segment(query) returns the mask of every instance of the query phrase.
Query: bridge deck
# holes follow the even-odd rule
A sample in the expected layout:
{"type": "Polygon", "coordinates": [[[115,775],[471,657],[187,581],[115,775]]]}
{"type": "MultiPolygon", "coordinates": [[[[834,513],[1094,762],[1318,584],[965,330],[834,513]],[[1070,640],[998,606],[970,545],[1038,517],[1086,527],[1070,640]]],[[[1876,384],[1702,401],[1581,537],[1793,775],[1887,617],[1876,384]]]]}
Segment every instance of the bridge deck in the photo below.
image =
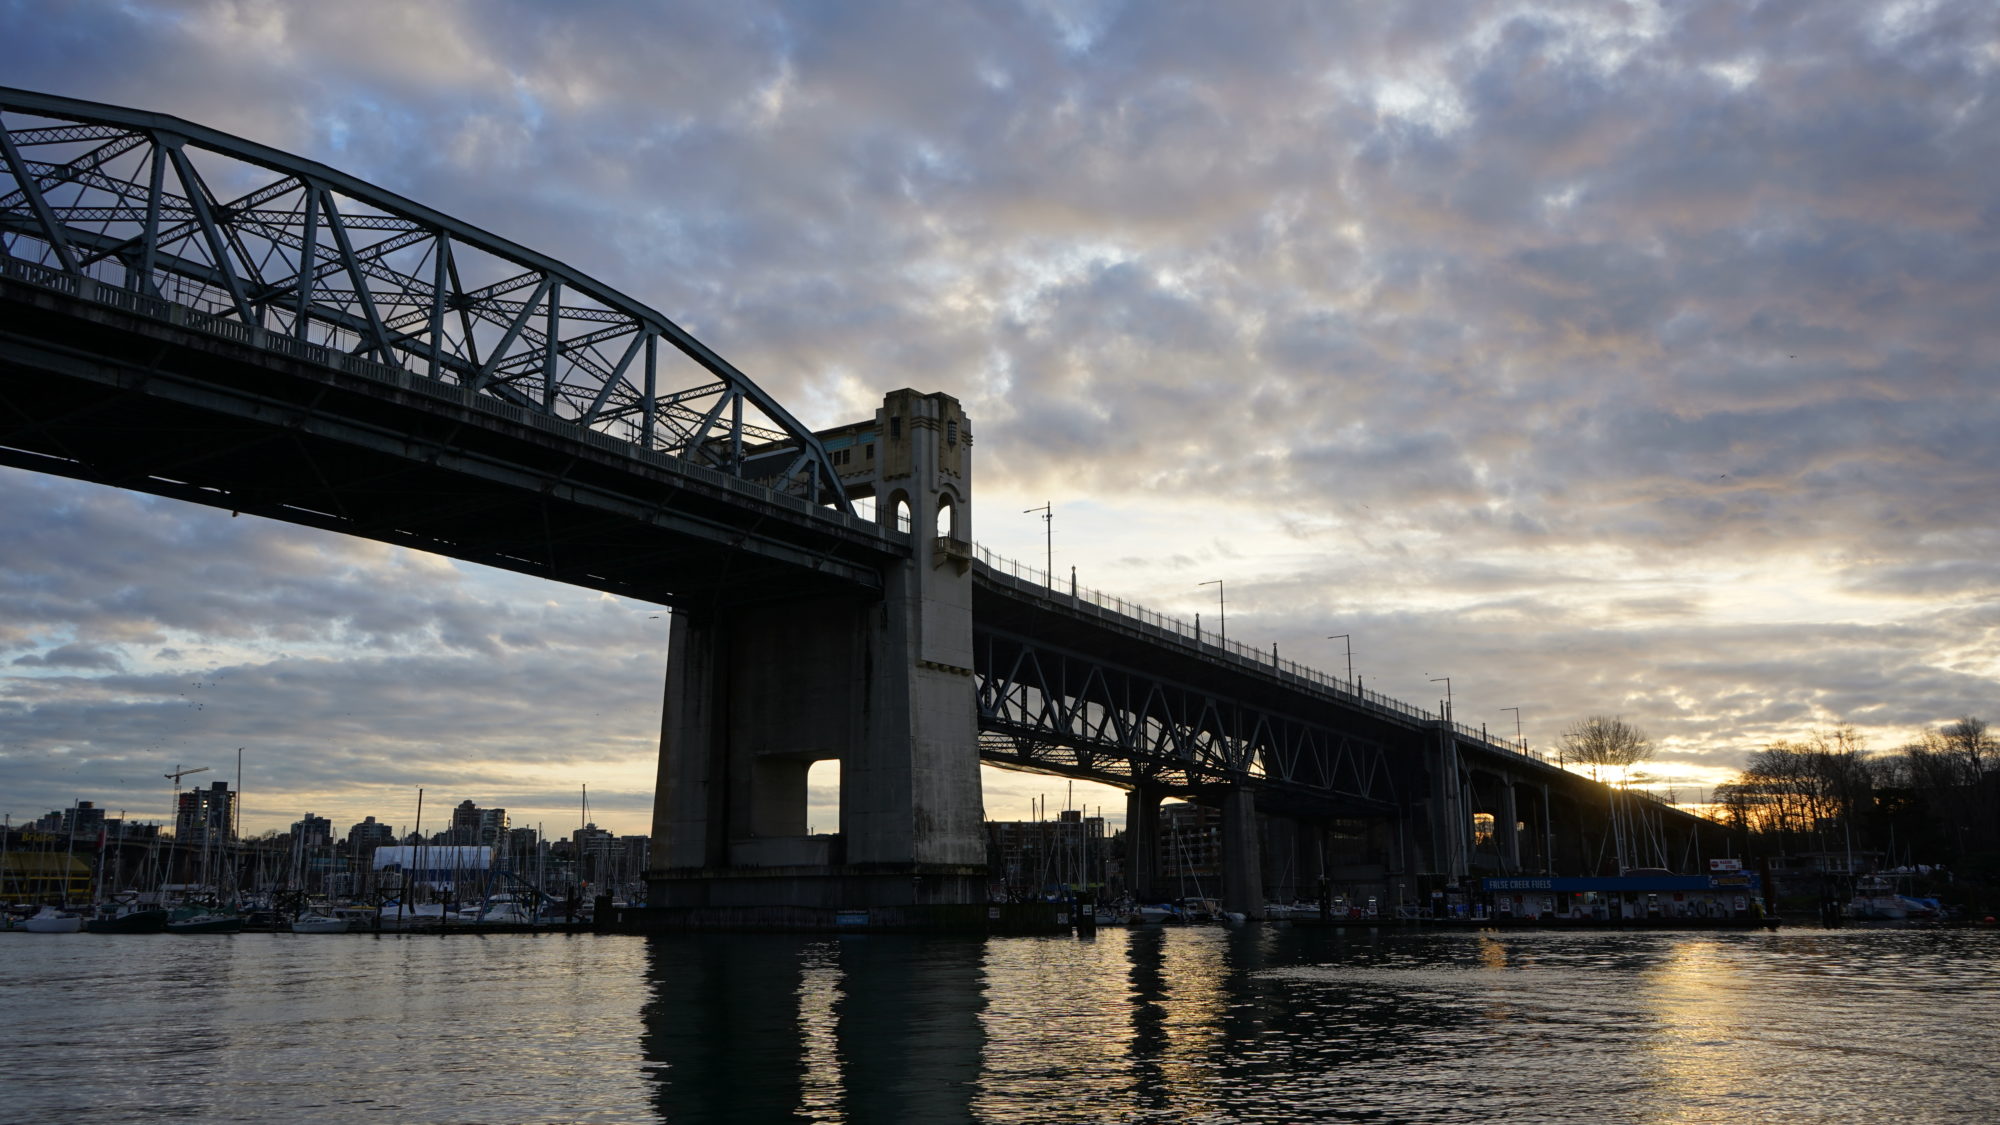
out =
{"type": "Polygon", "coordinates": [[[683,605],[817,595],[843,589],[870,598],[881,590],[880,564],[912,550],[905,535],[436,380],[309,346],[243,324],[9,260],[0,271],[0,301],[11,315],[0,337],[0,463],[316,526],[664,604],[683,605]]]}

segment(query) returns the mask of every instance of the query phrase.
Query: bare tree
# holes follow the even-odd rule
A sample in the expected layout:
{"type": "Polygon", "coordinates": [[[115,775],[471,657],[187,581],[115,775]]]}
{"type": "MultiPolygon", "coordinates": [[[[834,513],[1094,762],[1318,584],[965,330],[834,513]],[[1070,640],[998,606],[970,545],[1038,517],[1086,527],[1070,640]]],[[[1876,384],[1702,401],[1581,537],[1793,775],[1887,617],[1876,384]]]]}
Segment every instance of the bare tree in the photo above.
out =
{"type": "Polygon", "coordinates": [[[1983,720],[1970,716],[1965,716],[1946,725],[1937,732],[1937,739],[1941,749],[1950,755],[1962,772],[1966,784],[1977,785],[2000,748],[1983,720]]]}
{"type": "Polygon", "coordinates": [[[1573,722],[1564,728],[1559,743],[1564,759],[1591,766],[1593,778],[1600,767],[1615,767],[1623,770],[1651,758],[1654,749],[1651,739],[1639,728],[1617,716],[1595,715],[1573,722]]]}

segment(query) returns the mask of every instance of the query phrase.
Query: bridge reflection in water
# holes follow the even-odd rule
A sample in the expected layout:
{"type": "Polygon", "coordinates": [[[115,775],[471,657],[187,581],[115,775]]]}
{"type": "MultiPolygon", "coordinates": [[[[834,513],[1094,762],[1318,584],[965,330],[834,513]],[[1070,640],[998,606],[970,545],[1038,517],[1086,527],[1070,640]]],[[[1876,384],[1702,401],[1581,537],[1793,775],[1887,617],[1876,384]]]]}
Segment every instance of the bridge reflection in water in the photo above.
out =
{"type": "Polygon", "coordinates": [[[18,1012],[62,1012],[61,1024],[15,1021],[4,1074],[10,1120],[109,1122],[310,1120],[327,1125],[388,1120],[633,1122],[894,1121],[1008,1122],[1385,1120],[1834,1121],[1999,1119],[2000,930],[1867,930],[1752,932],[1349,931],[1257,926],[1103,931],[1094,939],[852,935],[494,936],[486,938],[237,936],[192,959],[184,939],[0,937],[0,992],[18,1012]]]}
{"type": "Polygon", "coordinates": [[[1920,1083],[1934,1100],[1916,1119],[1990,1119],[2000,1064],[1967,1028],[2000,1016],[2000,935],[1988,933],[1693,933],[1353,932],[1254,926],[1248,928],[1105,931],[1094,940],[1014,938],[695,936],[650,939],[644,1043],[660,1115],[670,1122],[777,1120],[841,1121],[1388,1120],[1829,1120],[1895,1116],[1904,1091],[1920,1083]],[[1959,998],[1956,1012],[1924,999],[1941,989],[1959,998]],[[1902,1046],[1854,1053],[1861,1040],[1902,1046]]]}

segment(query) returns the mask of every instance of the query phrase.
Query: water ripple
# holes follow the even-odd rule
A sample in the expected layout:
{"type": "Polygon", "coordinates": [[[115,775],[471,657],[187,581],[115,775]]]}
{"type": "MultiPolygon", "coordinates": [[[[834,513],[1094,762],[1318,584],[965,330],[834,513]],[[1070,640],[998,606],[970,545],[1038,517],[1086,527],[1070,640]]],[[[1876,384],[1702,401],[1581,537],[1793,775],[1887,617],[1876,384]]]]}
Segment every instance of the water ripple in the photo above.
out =
{"type": "Polygon", "coordinates": [[[1298,928],[1105,931],[1094,939],[738,936],[704,938],[8,935],[0,937],[5,1106],[17,1120],[255,1120],[488,1122],[921,1121],[1053,1122],[1506,1121],[1979,1121],[2000,1119],[2000,940],[1992,931],[1802,931],[1771,934],[1354,933],[1298,928]]]}

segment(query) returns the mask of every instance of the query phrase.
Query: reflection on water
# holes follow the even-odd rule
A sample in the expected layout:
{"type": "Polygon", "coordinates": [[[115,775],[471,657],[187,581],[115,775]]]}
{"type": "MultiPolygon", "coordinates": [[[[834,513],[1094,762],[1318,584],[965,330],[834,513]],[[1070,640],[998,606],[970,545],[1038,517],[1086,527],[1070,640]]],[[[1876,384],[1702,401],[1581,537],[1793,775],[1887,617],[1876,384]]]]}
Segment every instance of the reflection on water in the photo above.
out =
{"type": "Polygon", "coordinates": [[[1093,939],[747,935],[656,938],[6,935],[0,938],[0,1088],[10,1120],[197,1120],[707,1122],[1491,1120],[1729,1121],[2000,1120],[2000,932],[1847,931],[1737,934],[1377,933],[1254,927],[1099,932],[1093,939]]]}

